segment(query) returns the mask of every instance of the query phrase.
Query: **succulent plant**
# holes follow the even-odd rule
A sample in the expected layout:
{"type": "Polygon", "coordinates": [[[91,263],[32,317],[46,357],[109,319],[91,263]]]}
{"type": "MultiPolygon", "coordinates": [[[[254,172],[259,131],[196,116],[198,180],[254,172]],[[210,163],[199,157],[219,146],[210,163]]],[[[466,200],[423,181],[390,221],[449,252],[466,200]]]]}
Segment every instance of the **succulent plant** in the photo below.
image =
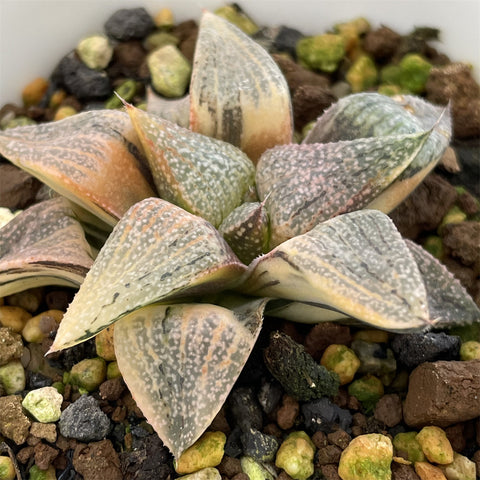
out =
{"type": "Polygon", "coordinates": [[[80,287],[59,327],[51,352],[78,344],[114,324],[115,355],[122,375],[140,408],[176,458],[200,437],[220,408],[247,360],[260,331],[264,314],[311,323],[328,320],[358,322],[397,332],[466,324],[480,320],[480,311],[457,280],[423,248],[403,239],[386,213],[405,198],[435,165],[450,142],[450,114],[410,95],[396,100],[375,93],[347,96],[322,115],[303,145],[292,144],[292,108],[285,80],[268,54],[241,31],[223,19],[208,12],[203,15],[194,61],[189,98],[150,103],[156,111],[143,111],[125,103],[125,111],[103,110],[81,113],[50,124],[19,127],[0,132],[0,154],[49,185],[59,196],[25,210],[2,228],[0,242],[0,296],[47,283],[80,287]],[[185,128],[185,108],[189,104],[190,128],[185,128]]]}

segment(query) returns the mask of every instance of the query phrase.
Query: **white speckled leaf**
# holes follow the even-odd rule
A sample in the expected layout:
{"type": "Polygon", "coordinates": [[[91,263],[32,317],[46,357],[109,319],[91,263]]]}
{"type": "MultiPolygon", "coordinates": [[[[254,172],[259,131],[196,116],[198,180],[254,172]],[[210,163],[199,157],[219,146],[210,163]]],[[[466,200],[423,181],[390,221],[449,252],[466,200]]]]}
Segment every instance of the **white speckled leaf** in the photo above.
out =
{"type": "Polygon", "coordinates": [[[142,173],[142,156],[140,152],[140,144],[127,114],[116,110],[96,110],[75,115],[60,121],[0,131],[0,153],[14,164],[38,178],[59,193],[88,210],[110,225],[114,225],[118,220],[132,205],[141,200],[155,195],[142,173]]]}
{"type": "Polygon", "coordinates": [[[422,275],[426,287],[430,317],[435,323],[435,327],[444,328],[450,328],[456,326],[467,325],[480,321],[480,310],[469,294],[461,284],[447,269],[447,268],[421,246],[409,240],[404,240],[412,253],[422,275]]]}
{"type": "Polygon", "coordinates": [[[347,96],[341,99],[329,108],[317,121],[314,127],[305,138],[304,143],[324,143],[375,137],[419,133],[433,128],[430,136],[409,166],[401,173],[396,181],[367,207],[378,209],[386,213],[394,209],[425,177],[437,164],[450,142],[451,134],[451,120],[449,110],[429,103],[422,99],[411,95],[403,95],[392,98],[381,94],[367,92],[347,96]]]}
{"type": "Polygon", "coordinates": [[[190,127],[193,131],[224,140],[240,148],[255,162],[266,149],[277,145],[291,142],[293,131],[292,111],[288,86],[280,70],[269,54],[258,44],[229,22],[209,12],[205,12],[201,19],[195,53],[190,90],[190,127]]]}
{"type": "Polygon", "coordinates": [[[177,205],[194,214],[204,218],[217,227],[232,210],[241,204],[245,194],[254,183],[255,167],[249,158],[239,149],[225,142],[202,135],[183,128],[159,117],[156,117],[126,103],[127,110],[143,145],[160,197],[177,205]]]}
{"type": "Polygon", "coordinates": [[[241,205],[232,211],[222,223],[219,227],[219,232],[242,262],[247,265],[256,257],[267,251],[269,236],[269,226],[268,215],[263,202],[246,202],[241,205]]]}
{"type": "Polygon", "coordinates": [[[228,288],[246,268],[237,258],[223,239],[210,223],[158,198],[149,198],[133,206],[115,227],[111,235],[99,253],[92,268],[63,318],[50,351],[55,351],[75,345],[93,336],[121,317],[143,306],[160,301],[164,303],[191,295],[201,294],[228,288]]]}
{"type": "Polygon", "coordinates": [[[265,203],[270,217],[270,227],[271,231],[270,248],[275,247],[286,240],[307,232],[316,225],[336,215],[364,208],[393,182],[411,163],[429,137],[429,131],[414,134],[394,135],[378,138],[368,138],[324,144],[294,144],[272,148],[263,154],[257,166],[256,181],[258,194],[261,200],[269,196],[265,203]]]}
{"type": "Polygon", "coordinates": [[[47,285],[61,285],[77,287],[82,283],[85,276],[93,263],[93,255],[90,247],[85,238],[83,229],[75,218],[66,198],[59,197],[36,204],[25,210],[14,218],[0,230],[0,298],[30,288],[47,285]]]}
{"type": "Polygon", "coordinates": [[[417,264],[393,223],[385,214],[375,210],[361,210],[336,217],[317,226],[309,232],[285,242],[267,254],[257,259],[250,265],[240,288],[242,292],[254,295],[292,300],[334,309],[370,325],[393,331],[400,331],[420,329],[429,324],[429,319],[426,292],[417,264]]]}
{"type": "Polygon", "coordinates": [[[258,336],[262,323],[262,313],[266,300],[260,299],[240,306],[232,311],[222,307],[210,304],[152,305],[141,309],[123,318],[115,325],[114,336],[116,356],[121,373],[136,402],[149,422],[176,458],[199,438],[219,411],[248,358],[258,336]]]}

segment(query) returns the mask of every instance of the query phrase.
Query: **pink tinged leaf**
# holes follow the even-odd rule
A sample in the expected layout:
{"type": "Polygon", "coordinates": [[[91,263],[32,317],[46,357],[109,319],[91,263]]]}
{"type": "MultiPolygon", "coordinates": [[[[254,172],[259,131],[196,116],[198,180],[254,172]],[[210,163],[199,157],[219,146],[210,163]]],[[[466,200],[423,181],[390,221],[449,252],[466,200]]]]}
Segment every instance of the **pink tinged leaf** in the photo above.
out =
{"type": "Polygon", "coordinates": [[[127,110],[144,148],[160,197],[194,214],[204,218],[217,227],[232,210],[240,205],[246,192],[254,185],[255,168],[252,162],[242,151],[228,143],[190,131],[163,119],[126,104],[127,110]]]}
{"type": "Polygon", "coordinates": [[[376,93],[359,93],[342,98],[325,112],[317,121],[314,127],[305,138],[304,143],[324,143],[375,137],[382,138],[388,136],[418,133],[431,130],[431,134],[411,163],[388,188],[369,204],[367,208],[375,208],[387,213],[392,210],[416,188],[442,157],[450,142],[452,130],[450,112],[448,108],[436,106],[418,97],[410,95],[400,95],[393,98],[376,93]]]}
{"type": "Polygon", "coordinates": [[[251,263],[239,289],[244,293],[307,303],[314,306],[335,310],[369,325],[388,330],[401,331],[422,329],[430,324],[425,286],[415,260],[391,220],[384,214],[375,210],[361,210],[336,217],[317,226],[307,233],[287,241],[251,263]]]}
{"type": "Polygon", "coordinates": [[[276,145],[292,142],[293,126],[291,103],[288,86],[277,65],[265,50],[236,27],[225,20],[209,12],[205,12],[201,19],[198,39],[196,46],[190,90],[190,128],[194,131],[226,141],[240,148],[255,162],[265,150],[276,145]]]}
{"type": "Polygon", "coordinates": [[[442,328],[451,328],[457,326],[470,325],[480,321],[480,310],[469,294],[461,284],[447,269],[447,268],[421,246],[409,240],[404,240],[412,253],[422,275],[427,292],[430,317],[435,323],[435,327],[442,328]]]}
{"type": "Polygon", "coordinates": [[[294,144],[276,147],[265,152],[257,165],[256,182],[259,197],[264,200],[268,194],[266,208],[269,214],[271,232],[270,249],[287,240],[308,231],[316,225],[334,216],[364,208],[386,189],[410,165],[429,137],[430,131],[419,133],[367,138],[323,144],[294,144]]]}
{"type": "Polygon", "coordinates": [[[263,202],[246,202],[235,209],[231,213],[222,223],[219,227],[219,232],[231,247],[240,260],[247,265],[256,257],[267,251],[269,238],[269,224],[268,215],[263,202]]]}
{"type": "Polygon", "coordinates": [[[48,285],[63,285],[77,288],[83,281],[85,276],[93,263],[93,255],[90,247],[85,238],[83,229],[75,218],[69,203],[65,198],[59,197],[36,204],[15,217],[0,230],[0,298],[30,288],[48,285]]]}
{"type": "Polygon", "coordinates": [[[238,306],[233,310],[210,304],[150,305],[125,316],[115,325],[114,338],[116,356],[121,373],[138,406],[165,444],[177,458],[202,435],[220,409],[249,356],[257,338],[262,324],[262,313],[266,300],[260,299],[238,306]]]}
{"type": "Polygon", "coordinates": [[[246,268],[238,259],[211,224],[199,217],[194,216],[164,200],[151,197],[133,206],[119,222],[98,255],[93,266],[63,318],[51,351],[67,348],[90,338],[123,316],[143,306],[157,302],[169,302],[193,295],[198,295],[232,287],[246,268]]]}
{"type": "Polygon", "coordinates": [[[90,211],[112,227],[134,203],[155,194],[142,173],[142,157],[140,144],[127,114],[113,110],[98,110],[78,114],[57,122],[16,128],[0,132],[0,153],[17,166],[37,177],[57,192],[90,211]]]}

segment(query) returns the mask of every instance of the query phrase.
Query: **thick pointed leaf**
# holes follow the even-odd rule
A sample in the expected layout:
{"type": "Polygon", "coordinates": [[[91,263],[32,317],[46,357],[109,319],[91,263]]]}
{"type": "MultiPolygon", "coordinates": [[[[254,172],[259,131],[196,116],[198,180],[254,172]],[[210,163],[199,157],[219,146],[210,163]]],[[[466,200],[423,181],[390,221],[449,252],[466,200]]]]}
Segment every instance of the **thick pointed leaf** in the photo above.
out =
{"type": "Polygon", "coordinates": [[[451,136],[451,120],[449,111],[444,112],[445,108],[433,105],[418,97],[405,95],[390,97],[376,93],[359,93],[342,98],[325,112],[318,120],[305,139],[303,143],[323,143],[366,138],[417,133],[432,129],[431,134],[416,157],[392,185],[369,204],[367,208],[374,208],[388,213],[404,200],[435,166],[441,158],[449,144],[451,136]]]}
{"type": "Polygon", "coordinates": [[[13,163],[38,178],[59,193],[88,210],[110,225],[114,225],[118,220],[132,205],[145,198],[155,195],[142,173],[142,155],[139,150],[140,144],[127,114],[113,110],[98,110],[78,114],[60,121],[0,131],[0,153],[13,163]]]}
{"type": "Polygon", "coordinates": [[[267,251],[269,239],[269,226],[268,215],[263,202],[246,202],[241,205],[231,212],[219,227],[219,232],[231,247],[240,260],[247,265],[256,257],[267,251]]]}
{"type": "Polygon", "coordinates": [[[412,162],[430,135],[429,130],[420,133],[367,138],[323,144],[294,144],[273,148],[263,154],[257,166],[256,183],[259,196],[262,200],[268,195],[266,207],[270,217],[271,240],[270,247],[274,247],[288,239],[306,232],[321,222],[340,214],[364,208],[392,183],[412,162]]]}
{"type": "Polygon", "coordinates": [[[248,294],[306,302],[322,307],[331,308],[363,322],[386,330],[399,331],[420,329],[429,324],[428,310],[426,293],[422,278],[412,255],[391,220],[384,214],[375,210],[363,210],[336,217],[319,225],[307,233],[285,242],[264,256],[257,259],[250,265],[240,289],[248,294]]]}
{"type": "Polygon", "coordinates": [[[239,149],[225,142],[190,131],[168,121],[145,112],[130,105],[125,104],[146,153],[160,197],[194,214],[204,218],[217,227],[232,210],[241,204],[245,193],[254,184],[255,167],[249,158],[239,149]]]}
{"type": "Polygon", "coordinates": [[[93,263],[93,255],[80,224],[75,218],[69,203],[65,198],[59,197],[36,204],[20,213],[0,230],[0,298],[30,288],[47,285],[61,285],[77,287],[83,282],[85,276],[93,263]]]}
{"type": "Polygon", "coordinates": [[[225,20],[209,12],[205,12],[201,19],[198,39],[196,46],[190,90],[190,127],[193,131],[224,140],[240,148],[255,162],[265,150],[275,145],[288,143],[292,140],[293,124],[290,97],[288,86],[277,65],[265,50],[236,27],[225,20]]]}
{"type": "Polygon", "coordinates": [[[51,351],[55,351],[74,345],[91,337],[121,317],[143,306],[160,301],[164,303],[191,295],[204,293],[230,287],[245,268],[211,224],[161,199],[151,198],[134,205],[115,227],[111,235],[98,255],[93,266],[62,320],[51,351]]]}
{"type": "Polygon", "coordinates": [[[266,301],[261,299],[239,306],[233,311],[211,304],[152,305],[141,309],[123,318],[115,325],[114,336],[116,357],[123,377],[141,410],[160,437],[177,459],[183,451],[194,443],[210,424],[221,407],[250,354],[261,328],[263,307],[266,301]]]}
{"type": "Polygon", "coordinates": [[[446,328],[450,328],[456,326],[468,325],[480,321],[480,310],[469,294],[457,279],[434,257],[419,245],[409,240],[405,240],[407,245],[412,253],[422,275],[427,292],[430,317],[435,323],[435,327],[446,328]]]}

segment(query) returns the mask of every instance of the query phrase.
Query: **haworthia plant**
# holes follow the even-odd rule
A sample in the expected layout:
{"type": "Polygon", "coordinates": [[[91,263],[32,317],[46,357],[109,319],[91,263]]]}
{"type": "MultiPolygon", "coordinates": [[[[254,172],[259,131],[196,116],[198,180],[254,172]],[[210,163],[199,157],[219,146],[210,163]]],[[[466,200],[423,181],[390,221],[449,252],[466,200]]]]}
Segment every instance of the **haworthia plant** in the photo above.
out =
{"type": "Polygon", "coordinates": [[[60,198],[29,209],[0,232],[0,296],[22,288],[45,282],[81,286],[61,323],[51,351],[74,346],[115,322],[115,348],[120,370],[144,414],[176,457],[198,438],[220,408],[255,343],[266,302],[267,313],[306,322],[329,320],[352,321],[399,332],[480,321],[480,313],[466,293],[440,264],[402,238],[387,215],[367,206],[387,211],[411,191],[438,160],[451,135],[448,111],[441,116],[437,108],[411,96],[397,101],[374,93],[344,98],[321,117],[314,132],[324,137],[309,136],[306,145],[288,145],[292,138],[292,111],[287,83],[269,55],[251,39],[224,20],[208,12],[201,19],[189,97],[179,100],[180,116],[172,116],[171,104],[161,106],[161,116],[185,125],[185,108],[189,106],[191,132],[154,114],[127,107],[129,113],[107,110],[83,113],[57,123],[0,131],[0,153],[73,201],[75,206],[60,198]],[[91,234],[100,250],[94,262],[81,226],[91,234]],[[155,198],[152,176],[162,199],[155,198]],[[256,188],[253,163],[261,157],[256,174],[256,188]],[[238,290],[257,299],[237,295],[238,290]]]}
{"type": "Polygon", "coordinates": [[[276,64],[267,52],[239,29],[225,20],[209,12],[205,12],[201,19],[198,39],[196,45],[190,90],[190,127],[193,131],[224,140],[240,148],[255,162],[265,150],[276,145],[288,143],[292,140],[293,128],[292,111],[288,86],[284,77],[276,64]]]}
{"type": "Polygon", "coordinates": [[[429,311],[430,317],[434,323],[435,327],[450,327],[454,325],[468,325],[480,320],[480,310],[469,294],[461,284],[447,269],[447,268],[421,246],[407,239],[405,242],[412,253],[422,275],[426,289],[428,300],[429,311]]]}
{"type": "Polygon", "coordinates": [[[196,133],[163,119],[126,104],[126,108],[144,148],[160,197],[183,208],[193,214],[201,216],[217,227],[230,212],[242,203],[244,195],[254,183],[255,167],[249,158],[239,149],[228,143],[196,133]]]}
{"type": "Polygon", "coordinates": [[[382,139],[387,136],[417,133],[431,129],[431,135],[411,163],[388,189],[380,194],[367,207],[376,208],[387,213],[394,209],[407,195],[413,191],[438,162],[447,148],[451,138],[451,118],[448,108],[435,106],[418,97],[407,95],[390,97],[376,93],[359,93],[342,98],[323,113],[305,139],[303,143],[324,143],[375,137],[382,139]]]}
{"type": "Polygon", "coordinates": [[[390,219],[384,214],[375,210],[363,210],[336,217],[317,226],[309,232],[287,241],[251,263],[240,288],[242,292],[253,295],[294,300],[325,309],[332,309],[371,325],[394,331],[417,330],[430,325],[425,287],[415,260],[390,219]]]}
{"type": "Polygon", "coordinates": [[[419,133],[367,138],[333,143],[278,146],[265,152],[257,164],[256,181],[257,189],[260,199],[264,199],[268,195],[266,206],[270,219],[270,248],[274,247],[288,239],[306,232],[321,222],[339,214],[364,208],[393,182],[415,159],[430,135],[430,130],[419,133]]]}
{"type": "Polygon", "coordinates": [[[243,367],[255,343],[262,324],[262,312],[266,300],[260,299],[238,306],[233,310],[210,304],[153,305],[142,308],[124,317],[115,324],[114,337],[116,357],[124,380],[147,419],[177,459],[187,447],[193,444],[209,425],[221,407],[243,367]]]}
{"type": "Polygon", "coordinates": [[[141,200],[156,195],[142,173],[143,156],[140,144],[127,114],[119,111],[99,110],[78,114],[57,122],[22,127],[0,131],[0,153],[14,164],[35,176],[59,193],[90,211],[109,225],[114,225],[123,214],[134,204],[141,200]]]}
{"type": "Polygon", "coordinates": [[[69,203],[65,198],[59,197],[37,204],[20,213],[0,230],[0,298],[29,288],[47,285],[61,285],[73,287],[78,287],[93,264],[93,253],[85,238],[84,230],[75,218],[69,203]]]}
{"type": "Polygon", "coordinates": [[[210,223],[158,198],[149,198],[133,206],[116,226],[95,261],[84,282],[64,316],[50,352],[71,346],[90,338],[121,317],[143,306],[157,302],[169,302],[195,294],[206,293],[229,287],[246,268],[236,257],[223,239],[210,223]]]}

